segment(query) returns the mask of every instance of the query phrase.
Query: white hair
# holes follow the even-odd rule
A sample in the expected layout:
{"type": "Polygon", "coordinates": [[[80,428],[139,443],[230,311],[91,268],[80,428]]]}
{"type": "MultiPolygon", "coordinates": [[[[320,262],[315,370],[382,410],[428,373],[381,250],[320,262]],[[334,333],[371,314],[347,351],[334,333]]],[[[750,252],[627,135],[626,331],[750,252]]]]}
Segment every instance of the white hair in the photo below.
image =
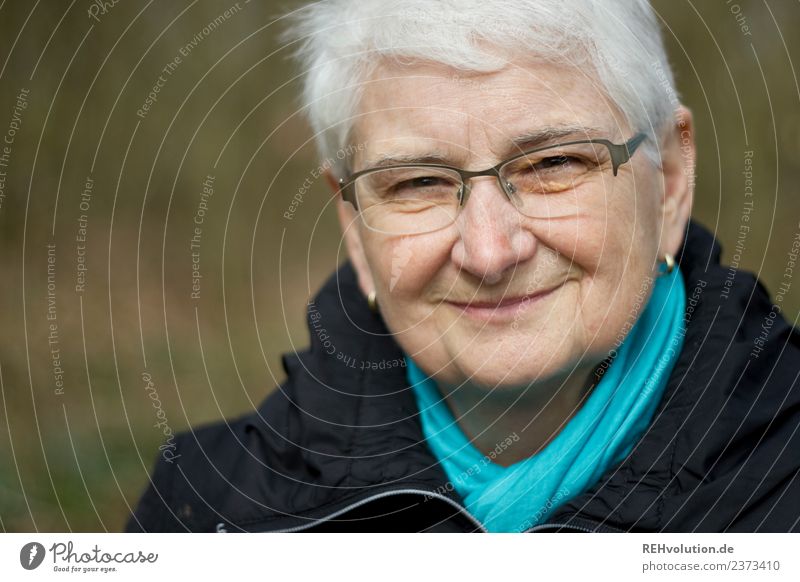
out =
{"type": "MultiPolygon", "coordinates": [[[[679,101],[655,13],[647,0],[319,0],[289,15],[290,25],[283,40],[295,44],[295,54],[302,68],[304,104],[322,159],[341,160],[346,149],[362,86],[383,58],[403,63],[418,60],[442,64],[462,72],[487,73],[501,70],[510,63],[506,55],[525,60],[535,59],[576,66],[590,75],[636,130],[658,136],[673,117],[679,101]]],[[[649,139],[644,146],[652,160],[658,163],[656,145],[649,139]]],[[[334,170],[341,176],[341,167],[334,170]]]]}

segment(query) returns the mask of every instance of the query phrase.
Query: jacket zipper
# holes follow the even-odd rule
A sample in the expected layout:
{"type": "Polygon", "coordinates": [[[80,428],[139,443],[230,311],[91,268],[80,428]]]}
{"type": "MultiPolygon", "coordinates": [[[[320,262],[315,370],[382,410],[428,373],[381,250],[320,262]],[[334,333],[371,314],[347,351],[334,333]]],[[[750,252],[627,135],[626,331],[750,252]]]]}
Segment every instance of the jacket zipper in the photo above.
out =
{"type": "Polygon", "coordinates": [[[594,533],[594,531],[587,528],[572,525],[568,524],[550,523],[545,523],[534,526],[523,533],[536,533],[536,532],[544,529],[553,528],[569,529],[582,532],[590,533],[594,533]]]}
{"type": "MultiPolygon", "coordinates": [[[[326,522],[373,501],[396,495],[420,495],[438,499],[445,502],[456,509],[483,533],[489,532],[481,522],[461,505],[452,499],[438,493],[415,489],[401,489],[381,493],[366,498],[353,503],[322,518],[295,527],[276,530],[267,530],[271,533],[292,533],[307,530],[326,522]]],[[[550,528],[568,529],[581,532],[594,533],[591,529],[569,524],[557,523],[545,523],[534,526],[523,533],[533,533],[550,528]]]]}
{"type": "Polygon", "coordinates": [[[333,519],[350,511],[366,504],[389,496],[415,494],[438,499],[447,503],[456,509],[479,529],[482,533],[489,533],[482,523],[457,502],[445,496],[438,493],[414,489],[400,489],[382,493],[360,500],[330,514],[317,520],[294,527],[277,530],[268,530],[272,533],[291,533],[306,530],[333,519]]]}

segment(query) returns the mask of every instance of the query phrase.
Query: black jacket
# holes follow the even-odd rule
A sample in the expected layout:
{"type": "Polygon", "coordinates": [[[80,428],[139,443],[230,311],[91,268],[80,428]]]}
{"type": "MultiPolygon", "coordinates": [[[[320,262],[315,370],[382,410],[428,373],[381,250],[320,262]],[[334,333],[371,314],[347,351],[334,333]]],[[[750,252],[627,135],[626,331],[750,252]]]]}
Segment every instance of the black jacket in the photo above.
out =
{"type": "MultiPolygon", "coordinates": [[[[253,414],[179,434],[171,463],[160,457],[149,486],[127,526],[128,531],[479,531],[483,529],[465,509],[425,444],[402,362],[402,353],[378,316],[369,311],[348,263],[332,276],[307,309],[311,348],[282,358],[288,378],[253,414]]],[[[800,531],[800,381],[800,335],[778,313],[764,287],[752,274],[719,265],[721,248],[708,231],[692,221],[679,260],[686,284],[688,326],[682,350],[650,427],[628,457],[587,491],[558,508],[546,522],[531,531],[800,531]]]]}

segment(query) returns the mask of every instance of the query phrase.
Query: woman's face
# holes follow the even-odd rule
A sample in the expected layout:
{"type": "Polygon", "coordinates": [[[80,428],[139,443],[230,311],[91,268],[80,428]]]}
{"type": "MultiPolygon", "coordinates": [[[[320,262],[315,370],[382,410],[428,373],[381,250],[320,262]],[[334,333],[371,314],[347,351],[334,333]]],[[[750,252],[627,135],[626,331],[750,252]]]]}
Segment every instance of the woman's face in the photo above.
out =
{"type": "MultiPolygon", "coordinates": [[[[572,368],[598,364],[625,336],[649,297],[652,279],[665,250],[674,254],[677,249],[662,247],[662,175],[640,150],[614,177],[609,169],[596,177],[593,188],[583,186],[576,211],[565,217],[531,218],[519,214],[492,176],[473,179],[470,197],[453,224],[434,232],[409,236],[386,235],[368,228],[348,204],[341,206],[340,215],[354,261],[364,292],[375,288],[382,316],[402,349],[438,381],[456,384],[465,381],[488,387],[517,385],[568,374],[572,368]]],[[[370,168],[379,158],[435,158],[468,170],[483,170],[521,151],[512,145],[519,137],[549,129],[587,128],[556,139],[553,143],[594,137],[622,144],[642,128],[630,128],[591,80],[578,72],[543,64],[466,77],[440,66],[382,67],[365,86],[358,117],[353,127],[351,170],[370,168]]]]}

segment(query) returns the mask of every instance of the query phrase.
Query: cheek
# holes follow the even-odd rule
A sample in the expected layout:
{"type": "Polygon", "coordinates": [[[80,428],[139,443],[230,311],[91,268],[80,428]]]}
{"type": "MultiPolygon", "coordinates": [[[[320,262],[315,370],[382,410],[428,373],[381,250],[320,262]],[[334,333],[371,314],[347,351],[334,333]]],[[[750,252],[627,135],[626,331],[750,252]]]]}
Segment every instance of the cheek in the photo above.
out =
{"type": "Polygon", "coordinates": [[[648,270],[647,263],[652,257],[652,247],[658,243],[659,231],[653,193],[641,187],[638,192],[631,190],[616,190],[610,194],[602,211],[591,214],[575,222],[576,256],[581,256],[587,268],[593,267],[598,278],[618,282],[631,270],[639,274],[644,270],[648,270]]]}
{"type": "Polygon", "coordinates": [[[550,220],[547,224],[535,226],[534,232],[539,244],[548,248],[558,253],[558,259],[561,264],[568,265],[569,270],[590,277],[594,276],[610,249],[608,248],[610,235],[616,229],[601,215],[587,213],[580,216],[562,220],[550,220]]]}
{"type": "Polygon", "coordinates": [[[583,318],[588,337],[594,337],[593,346],[604,350],[627,333],[639,315],[651,292],[654,260],[658,249],[660,230],[654,192],[640,188],[636,199],[632,192],[625,193],[609,205],[607,215],[596,217],[591,226],[598,231],[598,236],[590,241],[584,241],[584,245],[595,248],[594,255],[590,260],[595,266],[595,270],[583,291],[583,318]]]}
{"type": "Polygon", "coordinates": [[[422,298],[424,294],[448,260],[452,241],[435,233],[424,235],[393,237],[372,233],[372,238],[368,235],[364,238],[367,257],[382,304],[388,308],[393,301],[409,301],[422,298]]]}

